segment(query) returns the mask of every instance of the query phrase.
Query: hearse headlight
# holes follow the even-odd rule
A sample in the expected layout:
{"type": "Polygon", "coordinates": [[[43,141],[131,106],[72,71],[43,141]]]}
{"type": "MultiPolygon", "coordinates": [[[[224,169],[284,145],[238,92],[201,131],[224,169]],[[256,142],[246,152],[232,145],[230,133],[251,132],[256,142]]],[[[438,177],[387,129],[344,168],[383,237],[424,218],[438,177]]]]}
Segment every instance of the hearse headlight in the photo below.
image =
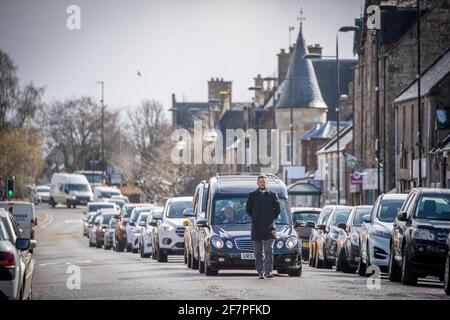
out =
{"type": "Polygon", "coordinates": [[[233,245],[232,241],[228,240],[226,242],[226,247],[230,249],[234,248],[233,247],[233,245]]]}
{"type": "Polygon", "coordinates": [[[219,249],[223,248],[224,244],[223,238],[222,240],[221,238],[217,236],[213,236],[211,239],[211,243],[215,248],[219,249]]]}
{"type": "Polygon", "coordinates": [[[413,228],[412,231],[412,238],[414,239],[423,240],[434,241],[435,239],[435,235],[431,230],[427,229],[413,228]]]}
{"type": "Polygon", "coordinates": [[[282,248],[284,244],[282,240],[279,240],[276,245],[278,249],[281,249],[282,248]]]}
{"type": "Polygon", "coordinates": [[[296,246],[298,245],[298,238],[294,236],[289,237],[286,241],[286,248],[291,249],[292,249],[296,246]]]}

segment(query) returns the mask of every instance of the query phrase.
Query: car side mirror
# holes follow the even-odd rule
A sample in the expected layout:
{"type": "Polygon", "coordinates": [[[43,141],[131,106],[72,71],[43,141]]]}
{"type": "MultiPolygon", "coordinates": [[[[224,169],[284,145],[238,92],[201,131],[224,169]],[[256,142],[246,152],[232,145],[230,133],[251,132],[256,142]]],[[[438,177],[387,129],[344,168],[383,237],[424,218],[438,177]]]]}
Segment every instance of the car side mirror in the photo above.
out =
{"type": "Polygon", "coordinates": [[[157,222],[154,220],[153,220],[149,222],[149,225],[155,227],[157,227],[157,222]]]}
{"type": "Polygon", "coordinates": [[[129,225],[134,227],[135,226],[135,222],[131,221],[128,223],[129,225]]]}
{"type": "Polygon", "coordinates": [[[340,223],[336,226],[341,229],[346,230],[347,226],[346,223],[340,223]]]}
{"type": "Polygon", "coordinates": [[[15,247],[19,250],[23,251],[29,249],[31,244],[31,240],[30,239],[22,238],[18,238],[15,243],[15,247]]]}
{"type": "Polygon", "coordinates": [[[316,223],[313,221],[307,221],[306,224],[307,227],[316,228],[316,223]]]}
{"type": "Polygon", "coordinates": [[[372,221],[371,220],[371,216],[369,215],[364,215],[362,220],[363,220],[364,223],[369,223],[369,225],[372,221]]]}
{"type": "Polygon", "coordinates": [[[318,224],[316,227],[316,229],[321,230],[322,230],[322,231],[326,229],[326,225],[324,224],[318,224]]]}
{"type": "Polygon", "coordinates": [[[408,220],[407,217],[407,212],[405,211],[399,211],[397,215],[397,220],[399,221],[403,221],[403,222],[408,220]]]}
{"type": "Polygon", "coordinates": [[[200,219],[202,220],[198,220],[197,223],[197,227],[200,228],[206,228],[208,227],[208,223],[206,219],[200,219]]]}
{"type": "Polygon", "coordinates": [[[193,208],[187,208],[183,210],[183,216],[187,217],[191,217],[195,216],[193,208]]]}

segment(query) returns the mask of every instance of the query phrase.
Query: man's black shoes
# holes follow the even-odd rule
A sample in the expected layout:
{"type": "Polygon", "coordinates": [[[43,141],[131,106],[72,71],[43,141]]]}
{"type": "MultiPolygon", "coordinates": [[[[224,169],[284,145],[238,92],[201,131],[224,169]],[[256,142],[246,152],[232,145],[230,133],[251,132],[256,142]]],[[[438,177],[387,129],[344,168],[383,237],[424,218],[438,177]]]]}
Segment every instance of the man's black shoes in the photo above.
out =
{"type": "Polygon", "coordinates": [[[258,278],[259,279],[265,279],[264,274],[262,273],[257,274],[259,275],[258,278]]]}
{"type": "Polygon", "coordinates": [[[269,279],[274,277],[272,273],[267,273],[263,276],[267,279],[269,279]]]}

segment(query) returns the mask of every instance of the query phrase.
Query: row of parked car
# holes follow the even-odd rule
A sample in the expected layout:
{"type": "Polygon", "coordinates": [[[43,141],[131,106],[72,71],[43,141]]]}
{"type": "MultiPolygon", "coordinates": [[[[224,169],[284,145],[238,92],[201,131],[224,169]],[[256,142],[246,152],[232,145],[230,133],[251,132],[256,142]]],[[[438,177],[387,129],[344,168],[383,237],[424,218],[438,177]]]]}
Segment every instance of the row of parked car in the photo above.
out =
{"type": "Polygon", "coordinates": [[[320,210],[299,209],[293,210],[294,219],[301,223],[299,232],[304,241],[309,243],[308,257],[309,265],[316,268],[331,268],[335,265],[335,270],[350,273],[357,273],[362,276],[369,276],[374,272],[370,266],[377,266],[383,271],[388,273],[390,281],[398,281],[406,285],[415,285],[420,277],[435,276],[444,282],[445,293],[450,294],[449,283],[450,259],[450,190],[440,189],[419,188],[413,190],[408,194],[381,194],[373,206],[358,206],[354,207],[331,205],[320,210]]]}
{"type": "MultiPolygon", "coordinates": [[[[152,204],[126,204],[122,209],[110,203],[102,202],[90,202],[87,206],[83,232],[89,239],[89,245],[100,248],[139,253],[143,257],[151,257],[159,262],[167,262],[168,255],[183,255],[187,266],[209,276],[217,275],[219,270],[236,269],[254,269],[254,250],[251,238],[251,221],[246,212],[246,203],[249,192],[256,190],[256,175],[218,175],[202,182],[197,186],[193,197],[177,197],[168,199],[162,207],[152,204]]],[[[275,247],[274,266],[278,273],[293,276],[300,276],[302,271],[302,244],[297,235],[294,224],[288,208],[286,185],[275,176],[269,176],[269,188],[278,194],[281,204],[281,212],[276,222],[277,236],[275,247]]]]}

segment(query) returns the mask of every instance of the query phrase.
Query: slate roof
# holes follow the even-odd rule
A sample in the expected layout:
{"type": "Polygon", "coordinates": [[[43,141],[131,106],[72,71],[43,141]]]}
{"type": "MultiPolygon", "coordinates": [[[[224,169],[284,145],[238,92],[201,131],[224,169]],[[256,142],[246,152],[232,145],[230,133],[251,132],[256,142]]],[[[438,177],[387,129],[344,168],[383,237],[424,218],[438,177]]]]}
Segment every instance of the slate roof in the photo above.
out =
{"type": "Polygon", "coordinates": [[[209,104],[206,102],[176,102],[174,106],[177,110],[174,113],[174,125],[178,127],[182,127],[184,128],[192,126],[193,113],[188,110],[194,109],[198,109],[202,112],[208,112],[208,108],[209,104]]]}
{"type": "MultiPolygon", "coordinates": [[[[340,132],[339,151],[344,151],[347,144],[351,142],[353,138],[353,128],[352,124],[350,124],[341,131],[340,132]]],[[[332,139],[325,144],[321,149],[317,151],[317,154],[329,153],[336,152],[337,150],[337,135],[335,135],[332,139]]]]}
{"type": "MultiPolygon", "coordinates": [[[[298,137],[299,140],[320,139],[329,139],[335,136],[337,132],[337,121],[328,121],[326,124],[318,123],[312,128],[309,130],[299,134],[298,137]]],[[[348,126],[353,122],[350,121],[340,121],[340,125],[341,131],[348,126]]]]}
{"type": "MultiPolygon", "coordinates": [[[[428,68],[423,72],[420,80],[421,88],[421,96],[425,96],[429,94],[432,89],[446,76],[450,73],[450,47],[445,54],[438,59],[428,68]]],[[[394,103],[398,103],[416,98],[417,98],[418,94],[418,80],[416,80],[410,84],[407,89],[394,100],[394,103]]]]}
{"type": "Polygon", "coordinates": [[[304,56],[307,52],[305,43],[301,29],[300,30],[293,54],[291,55],[286,78],[280,85],[280,99],[277,101],[276,108],[287,108],[291,107],[296,108],[328,108],[322,96],[316,76],[313,65],[311,60],[304,59],[304,56]]]}

